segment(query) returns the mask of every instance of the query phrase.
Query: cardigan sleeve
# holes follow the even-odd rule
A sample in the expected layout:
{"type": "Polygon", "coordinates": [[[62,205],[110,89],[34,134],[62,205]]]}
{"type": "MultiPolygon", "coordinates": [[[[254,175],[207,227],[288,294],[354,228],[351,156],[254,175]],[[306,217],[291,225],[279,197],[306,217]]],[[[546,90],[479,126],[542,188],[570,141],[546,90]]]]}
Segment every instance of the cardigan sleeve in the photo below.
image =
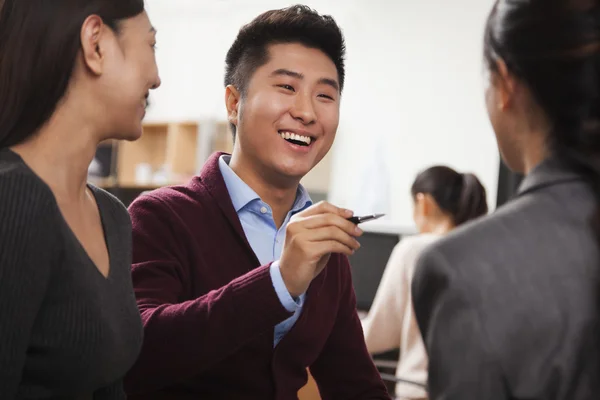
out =
{"type": "Polygon", "coordinates": [[[200,374],[226,358],[291,315],[282,305],[273,286],[269,264],[259,267],[233,280],[221,288],[211,291],[196,299],[184,301],[185,288],[191,281],[191,269],[184,248],[190,234],[178,227],[177,219],[170,207],[161,198],[145,195],[135,201],[129,208],[133,227],[133,257],[132,278],[137,302],[144,327],[144,341],[139,358],[125,379],[125,389],[128,394],[142,394],[155,391],[200,374]]]}
{"type": "Polygon", "coordinates": [[[332,259],[338,260],[337,265],[328,265],[328,270],[334,269],[339,271],[339,280],[342,287],[339,310],[331,333],[317,361],[309,368],[318,386],[323,400],[332,400],[343,399],[347,400],[378,399],[390,399],[388,392],[367,350],[365,343],[361,325],[356,308],[356,300],[353,288],[349,263],[347,257],[342,255],[332,255],[332,259]]]}

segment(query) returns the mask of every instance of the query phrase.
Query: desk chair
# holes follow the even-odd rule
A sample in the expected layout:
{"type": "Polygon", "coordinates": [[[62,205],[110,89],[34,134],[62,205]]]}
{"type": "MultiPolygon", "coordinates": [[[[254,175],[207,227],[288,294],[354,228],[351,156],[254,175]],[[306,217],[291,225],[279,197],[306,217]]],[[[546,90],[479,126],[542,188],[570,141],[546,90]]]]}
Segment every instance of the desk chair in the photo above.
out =
{"type": "Polygon", "coordinates": [[[385,383],[389,393],[393,395],[395,392],[395,387],[397,383],[404,383],[426,389],[426,385],[416,382],[404,379],[399,378],[395,376],[395,371],[397,367],[397,361],[386,359],[380,359],[374,358],[374,365],[378,368],[381,377],[384,382],[385,383]]]}

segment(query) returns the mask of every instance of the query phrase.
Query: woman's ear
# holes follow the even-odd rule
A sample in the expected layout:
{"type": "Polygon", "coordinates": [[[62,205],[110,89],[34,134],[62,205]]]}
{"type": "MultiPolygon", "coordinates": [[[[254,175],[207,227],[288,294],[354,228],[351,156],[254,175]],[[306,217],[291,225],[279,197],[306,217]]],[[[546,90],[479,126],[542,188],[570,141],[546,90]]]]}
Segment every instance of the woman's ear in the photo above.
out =
{"type": "Polygon", "coordinates": [[[494,74],[494,84],[496,87],[499,95],[498,98],[499,102],[498,106],[501,111],[505,110],[510,106],[513,101],[515,92],[515,79],[508,70],[506,63],[502,59],[498,59],[496,62],[497,73],[494,74]]]}
{"type": "Polygon", "coordinates": [[[416,214],[423,216],[424,216],[426,211],[425,196],[423,193],[417,193],[415,196],[415,208],[416,214]]]}
{"type": "Polygon", "coordinates": [[[427,217],[431,217],[437,214],[440,210],[438,205],[436,201],[431,194],[424,194],[423,199],[423,215],[427,217]]]}
{"type": "Polygon", "coordinates": [[[106,31],[102,19],[96,15],[90,15],[84,21],[81,29],[80,36],[84,63],[89,71],[96,75],[100,75],[103,73],[104,65],[104,54],[103,41],[106,31]]]}

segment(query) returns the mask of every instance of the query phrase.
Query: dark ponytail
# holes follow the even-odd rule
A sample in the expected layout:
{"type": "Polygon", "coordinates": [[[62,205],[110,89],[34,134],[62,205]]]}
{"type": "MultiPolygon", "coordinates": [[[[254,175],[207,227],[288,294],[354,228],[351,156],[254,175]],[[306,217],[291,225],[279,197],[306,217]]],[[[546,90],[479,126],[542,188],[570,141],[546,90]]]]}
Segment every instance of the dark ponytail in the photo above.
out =
{"type": "MultiPolygon", "coordinates": [[[[484,56],[489,68],[496,72],[498,57],[504,61],[510,73],[527,86],[534,100],[542,109],[550,124],[548,146],[553,156],[581,174],[588,181],[600,201],[600,4],[596,1],[558,0],[536,0],[506,1],[498,0],[488,19],[484,42],[484,56]]],[[[600,210],[597,210],[591,222],[600,240],[600,210]]]]}
{"type": "Polygon", "coordinates": [[[459,225],[470,220],[481,216],[487,214],[488,210],[485,189],[481,183],[475,175],[471,173],[465,173],[460,175],[462,176],[462,185],[458,211],[454,218],[455,224],[459,225]]]}
{"type": "Polygon", "coordinates": [[[419,193],[431,195],[441,209],[452,217],[453,222],[457,226],[476,218],[485,215],[488,211],[485,188],[474,174],[469,173],[461,174],[451,168],[444,166],[435,166],[427,169],[419,174],[416,178],[411,188],[413,199],[419,193]]]}

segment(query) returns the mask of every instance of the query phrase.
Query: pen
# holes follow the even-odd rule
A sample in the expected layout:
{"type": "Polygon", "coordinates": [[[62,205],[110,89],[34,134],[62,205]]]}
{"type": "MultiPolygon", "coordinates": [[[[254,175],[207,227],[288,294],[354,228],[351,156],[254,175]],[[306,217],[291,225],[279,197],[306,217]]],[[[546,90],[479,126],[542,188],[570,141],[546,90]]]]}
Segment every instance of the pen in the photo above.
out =
{"type": "Polygon", "coordinates": [[[386,214],[372,214],[374,215],[360,216],[356,216],[346,219],[354,224],[358,224],[383,217],[386,214]]]}

